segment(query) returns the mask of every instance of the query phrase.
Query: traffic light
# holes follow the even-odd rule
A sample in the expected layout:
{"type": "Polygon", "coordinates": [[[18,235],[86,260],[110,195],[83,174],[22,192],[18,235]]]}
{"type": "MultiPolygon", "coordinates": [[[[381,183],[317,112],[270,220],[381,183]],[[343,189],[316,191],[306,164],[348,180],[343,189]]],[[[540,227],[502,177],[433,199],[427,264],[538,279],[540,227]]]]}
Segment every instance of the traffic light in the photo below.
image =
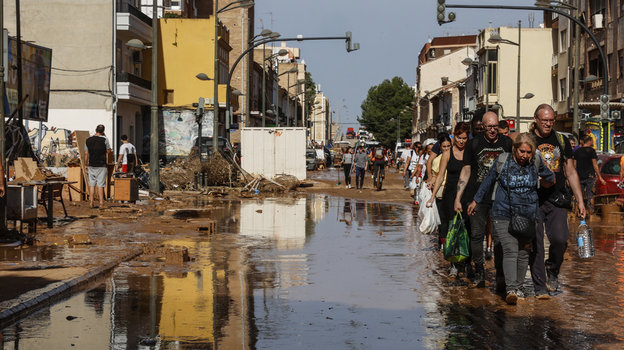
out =
{"type": "Polygon", "coordinates": [[[611,119],[618,120],[621,118],[621,112],[619,110],[615,110],[611,112],[611,116],[613,118],[611,119]]]}
{"type": "Polygon", "coordinates": [[[437,20],[439,25],[441,25],[445,23],[451,22],[455,20],[456,16],[454,12],[450,12],[448,16],[448,20],[446,20],[446,16],[445,12],[446,8],[445,1],[447,0],[438,0],[437,11],[437,20]]]}
{"type": "Polygon", "coordinates": [[[602,120],[606,120],[609,119],[609,96],[607,95],[601,95],[600,98],[600,115],[602,120]]]}

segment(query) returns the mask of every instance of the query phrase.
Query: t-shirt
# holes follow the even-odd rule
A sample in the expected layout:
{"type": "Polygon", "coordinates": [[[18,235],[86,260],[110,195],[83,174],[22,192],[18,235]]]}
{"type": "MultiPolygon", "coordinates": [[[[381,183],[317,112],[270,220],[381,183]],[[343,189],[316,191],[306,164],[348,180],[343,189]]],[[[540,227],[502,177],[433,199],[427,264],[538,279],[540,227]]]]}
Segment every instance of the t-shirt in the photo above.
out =
{"type": "Polygon", "coordinates": [[[565,177],[563,169],[563,164],[562,153],[568,159],[572,158],[572,148],[567,138],[563,135],[564,145],[564,150],[562,150],[556,135],[555,132],[552,132],[548,137],[544,138],[535,135],[537,147],[537,154],[541,156],[544,163],[555,175],[556,182],[555,185],[549,188],[541,187],[538,190],[539,200],[541,204],[548,199],[555,191],[563,191],[565,187],[565,177]]]}
{"type": "MultiPolygon", "coordinates": [[[[498,137],[495,142],[489,142],[482,133],[474,138],[468,141],[464,152],[463,161],[463,165],[469,165],[471,169],[470,177],[464,192],[462,200],[469,202],[473,200],[475,194],[499,155],[504,152],[512,152],[513,141],[508,137],[498,137]]],[[[491,194],[492,188],[486,195],[483,203],[491,204],[491,194]]]]}
{"type": "Polygon", "coordinates": [[[105,136],[101,135],[95,135],[90,137],[86,140],[85,145],[89,155],[89,162],[88,166],[93,167],[106,167],[107,150],[111,148],[108,140],[105,136]]]}
{"type": "MultiPolygon", "coordinates": [[[[432,161],[432,165],[431,169],[433,177],[437,177],[439,172],[440,162],[442,157],[438,156],[432,161]]],[[[443,180],[441,185],[437,193],[436,192],[436,197],[441,200],[446,180],[446,170],[443,176],[443,180]]]]}
{"type": "Polygon", "coordinates": [[[573,157],[576,161],[576,168],[579,178],[579,179],[583,180],[595,176],[595,171],[593,165],[593,159],[597,159],[597,155],[595,150],[591,147],[581,147],[573,152],[573,157]]]}
{"type": "Polygon", "coordinates": [[[134,155],[136,151],[135,147],[130,143],[125,143],[120,146],[119,154],[123,155],[122,164],[127,166],[128,162],[128,157],[130,154],[131,163],[133,163],[136,161],[134,155]]]}
{"type": "Polygon", "coordinates": [[[344,155],[343,153],[343,163],[346,164],[352,164],[353,160],[353,154],[349,153],[345,153],[344,155]]]}
{"type": "Polygon", "coordinates": [[[368,158],[366,153],[356,153],[354,158],[355,166],[361,168],[365,168],[368,158]]]}
{"type": "Polygon", "coordinates": [[[424,154],[422,155],[421,155],[418,161],[418,164],[422,166],[420,175],[424,180],[426,176],[426,164],[429,158],[429,156],[428,154],[424,154]]]}
{"type": "Polygon", "coordinates": [[[418,163],[418,160],[419,156],[417,152],[411,149],[409,153],[411,158],[410,161],[410,163],[408,167],[408,170],[412,171],[415,170],[416,167],[418,163]]]}

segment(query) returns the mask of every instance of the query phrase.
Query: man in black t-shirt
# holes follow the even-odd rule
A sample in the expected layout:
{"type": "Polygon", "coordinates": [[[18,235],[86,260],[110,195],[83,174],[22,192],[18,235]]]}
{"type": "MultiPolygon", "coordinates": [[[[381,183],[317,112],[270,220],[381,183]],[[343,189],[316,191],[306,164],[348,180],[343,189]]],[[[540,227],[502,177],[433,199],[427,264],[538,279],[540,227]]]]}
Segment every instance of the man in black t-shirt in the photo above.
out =
{"type": "Polygon", "coordinates": [[[569,231],[567,219],[568,209],[562,200],[561,193],[567,193],[566,186],[566,179],[569,184],[577,200],[579,216],[585,217],[586,212],[582,197],[579,178],[572,159],[572,148],[567,138],[554,130],[555,112],[549,104],[540,104],[534,114],[534,132],[537,148],[536,155],[541,156],[543,162],[555,175],[556,182],[554,186],[548,188],[542,187],[538,188],[539,205],[536,236],[530,258],[531,273],[537,299],[546,299],[550,297],[548,291],[553,292],[558,288],[558,276],[568,243],[569,231]],[[548,236],[550,244],[548,260],[544,261],[545,256],[544,245],[544,233],[548,236]]]}
{"type": "Polygon", "coordinates": [[[575,168],[578,174],[586,208],[593,210],[593,207],[591,203],[596,177],[603,185],[607,182],[601,177],[597,162],[597,155],[595,150],[593,147],[593,138],[587,134],[582,140],[581,147],[574,151],[573,155],[575,168]]]}
{"type": "Polygon", "coordinates": [[[85,158],[85,162],[88,166],[89,192],[90,207],[94,208],[94,201],[95,189],[97,186],[100,207],[103,207],[105,198],[104,197],[104,191],[107,175],[107,156],[112,150],[109,142],[104,134],[105,126],[100,124],[96,128],[96,134],[86,139],[85,158]]]}
{"type": "MultiPolygon", "coordinates": [[[[482,122],[484,132],[471,139],[466,146],[463,157],[463,166],[458,183],[457,195],[455,201],[455,211],[462,211],[464,204],[472,202],[475,194],[499,155],[504,152],[511,152],[513,143],[510,137],[498,135],[498,117],[496,113],[489,111],[483,115],[482,122]]],[[[485,288],[484,259],[483,243],[486,227],[492,208],[491,190],[484,201],[477,205],[474,215],[470,217],[471,237],[471,253],[475,268],[475,280],[479,288],[485,288]]],[[[495,246],[495,264],[497,272],[497,280],[502,281],[502,249],[499,242],[495,246]]]]}

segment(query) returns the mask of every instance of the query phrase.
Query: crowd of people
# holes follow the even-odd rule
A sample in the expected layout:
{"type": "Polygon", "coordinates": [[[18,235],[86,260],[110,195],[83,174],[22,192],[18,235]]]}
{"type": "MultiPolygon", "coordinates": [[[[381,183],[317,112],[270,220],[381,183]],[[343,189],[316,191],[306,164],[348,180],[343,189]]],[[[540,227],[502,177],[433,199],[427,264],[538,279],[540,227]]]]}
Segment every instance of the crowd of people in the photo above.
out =
{"type": "Polygon", "coordinates": [[[459,212],[470,239],[470,255],[464,262],[449,264],[450,278],[467,278],[478,288],[485,288],[488,277],[484,268],[485,260],[493,256],[495,271],[492,281],[507,303],[513,305],[528,295],[541,299],[551,298],[559,288],[559,273],[568,243],[568,212],[572,207],[572,195],[576,198],[578,215],[582,217],[586,215],[586,203],[590,203],[593,180],[603,181],[595,163],[596,155],[589,138],[583,140],[583,146],[574,152],[568,138],[554,130],[555,112],[549,104],[542,104],[535,110],[533,123],[529,132],[509,134],[509,125],[504,121],[499,121],[496,113],[490,111],[470,123],[460,122],[454,128],[452,135],[441,133],[435,144],[423,145],[416,141],[405,156],[405,164],[402,171],[407,189],[416,176],[419,185],[431,188],[432,196],[426,203],[413,203],[437,208],[440,218],[438,243],[444,245],[451,221],[459,212]],[[528,290],[524,283],[526,272],[530,268],[533,290],[528,290]],[[550,242],[548,259],[545,259],[544,234],[550,242]]]}

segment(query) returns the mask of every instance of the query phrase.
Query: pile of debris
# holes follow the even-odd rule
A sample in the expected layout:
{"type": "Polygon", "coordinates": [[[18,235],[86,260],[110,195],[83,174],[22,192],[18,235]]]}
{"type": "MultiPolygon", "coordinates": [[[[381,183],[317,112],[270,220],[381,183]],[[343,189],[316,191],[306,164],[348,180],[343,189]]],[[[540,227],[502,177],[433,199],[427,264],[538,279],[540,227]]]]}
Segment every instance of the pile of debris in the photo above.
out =
{"type": "Polygon", "coordinates": [[[182,157],[175,160],[165,167],[161,169],[161,180],[165,190],[197,190],[205,186],[221,186],[225,185],[230,186],[235,185],[237,181],[235,172],[232,165],[219,154],[212,157],[205,161],[201,161],[198,153],[195,149],[191,151],[188,157],[182,157]]]}
{"type": "Polygon", "coordinates": [[[282,174],[277,176],[273,179],[268,179],[260,175],[250,175],[254,178],[244,186],[243,191],[246,191],[256,193],[262,192],[267,193],[277,193],[291,191],[295,190],[299,186],[300,182],[295,176],[282,174]]]}

